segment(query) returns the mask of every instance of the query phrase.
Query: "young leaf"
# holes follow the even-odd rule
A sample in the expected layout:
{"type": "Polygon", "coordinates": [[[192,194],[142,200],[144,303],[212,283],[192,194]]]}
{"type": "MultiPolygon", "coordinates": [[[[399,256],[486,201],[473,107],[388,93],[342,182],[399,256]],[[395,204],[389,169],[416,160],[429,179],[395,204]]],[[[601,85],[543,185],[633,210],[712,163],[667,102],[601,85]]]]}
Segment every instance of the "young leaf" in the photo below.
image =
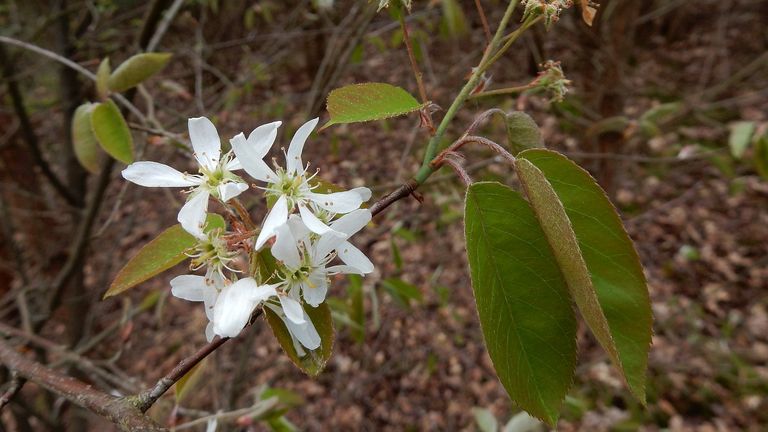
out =
{"type": "Polygon", "coordinates": [[[327,101],[327,109],[330,115],[330,121],[324,125],[323,129],[331,125],[338,124],[361,122],[383,119],[406,114],[420,109],[422,105],[411,95],[401,88],[385,83],[366,83],[346,86],[332,91],[329,95],[327,101]]]}
{"type": "MultiPolygon", "coordinates": [[[[139,250],[118,273],[111,285],[102,298],[107,298],[121,293],[180,263],[186,259],[185,251],[195,245],[197,240],[179,225],[174,225],[166,230],[139,250]]],[[[221,216],[214,214],[208,214],[206,229],[225,228],[225,221],[221,216]]]]}
{"type": "Polygon", "coordinates": [[[109,95],[109,91],[108,80],[111,72],[111,68],[109,58],[105,57],[100,64],[96,76],[96,84],[97,92],[100,98],[104,101],[109,95]]]}
{"type": "Polygon", "coordinates": [[[460,4],[457,0],[442,0],[443,20],[443,25],[448,35],[455,38],[463,35],[467,33],[467,19],[462,10],[460,4]]]}
{"type": "Polygon", "coordinates": [[[532,209],[520,194],[503,185],[493,182],[474,183],[468,188],[465,205],[465,227],[466,245],[473,289],[485,342],[498,376],[510,396],[521,408],[552,425],[557,421],[559,407],[571,384],[576,361],[576,323],[565,281],[532,209]]]}
{"type": "Polygon", "coordinates": [[[618,352],[611,334],[608,323],[600,304],[587,267],[582,256],[577,239],[562,203],[544,174],[532,163],[520,155],[515,164],[517,173],[536,216],[549,244],[574,301],[585,320],[601,345],[609,354],[620,370],[622,365],[619,359],[618,352]]]}
{"type": "Polygon", "coordinates": [[[305,305],[305,310],[321,338],[321,346],[315,351],[305,351],[305,356],[299,357],[290,334],[284,322],[268,307],[263,308],[266,319],[274,334],[283,349],[294,364],[305,373],[311,376],[317,376],[324,368],[332,353],[334,338],[333,320],[330,308],[325,302],[315,308],[305,305]]]}
{"type": "Polygon", "coordinates": [[[110,90],[117,92],[121,92],[129,89],[139,84],[162,69],[168,62],[173,54],[169,53],[141,53],[133,56],[121,64],[109,77],[107,83],[110,90]]]}
{"type": "Polygon", "coordinates": [[[133,142],[131,133],[123,116],[115,103],[110,99],[105,102],[98,104],[92,109],[91,116],[91,124],[94,135],[103,149],[112,157],[124,163],[129,164],[133,162],[133,142]]]}
{"type": "Polygon", "coordinates": [[[506,115],[506,125],[509,145],[512,153],[514,155],[527,149],[543,147],[540,129],[533,119],[527,113],[516,111],[506,115]]]}
{"type": "Polygon", "coordinates": [[[756,123],[749,121],[742,121],[732,124],[728,142],[733,158],[741,159],[743,155],[749,146],[756,127],[756,123]]]}
{"type": "Polygon", "coordinates": [[[91,128],[91,114],[95,104],[89,103],[84,103],[78,107],[74,113],[72,121],[71,129],[73,148],[76,157],[81,165],[87,170],[92,173],[98,173],[100,168],[101,151],[91,128]]]}
{"type": "Polygon", "coordinates": [[[616,210],[596,181],[582,168],[558,153],[539,149],[522,152],[517,158],[527,159],[543,173],[561,202],[577,239],[578,244],[617,349],[622,371],[631,391],[641,402],[645,402],[645,378],[652,331],[652,318],[649,295],[639,258],[632,242],[625,230],[616,210]]]}

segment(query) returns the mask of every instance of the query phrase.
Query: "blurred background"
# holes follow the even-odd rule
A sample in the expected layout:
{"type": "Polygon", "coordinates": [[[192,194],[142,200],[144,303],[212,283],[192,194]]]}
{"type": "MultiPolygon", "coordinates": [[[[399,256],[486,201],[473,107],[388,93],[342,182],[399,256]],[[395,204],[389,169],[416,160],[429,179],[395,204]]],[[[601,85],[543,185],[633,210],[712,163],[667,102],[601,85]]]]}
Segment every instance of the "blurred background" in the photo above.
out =
{"type": "MultiPolygon", "coordinates": [[[[448,143],[460,135],[478,113],[491,107],[529,112],[541,127],[545,143],[587,167],[616,203],[645,265],[655,318],[648,378],[648,404],[644,408],[632,398],[603,350],[582,330],[576,381],[564,404],[559,431],[759,431],[768,429],[768,0],[602,0],[592,27],[585,25],[578,9],[567,10],[550,30],[535,26],[489,73],[488,89],[527,84],[546,60],[558,60],[573,88],[560,103],[542,95],[495,96],[469,101],[447,135],[448,143]]],[[[162,423],[181,424],[209,414],[254,406],[267,394],[280,396],[281,410],[271,423],[255,413],[221,425],[219,430],[490,430],[489,415],[503,425],[518,412],[498,381],[482,342],[465,260],[462,219],[464,186],[445,169],[420,190],[424,200],[402,200],[355,238],[378,268],[371,277],[338,281],[330,294],[338,335],[328,368],[316,379],[307,378],[285,356],[268,328],[257,323],[247,335],[215,352],[182,394],[162,399],[151,412],[162,423]]],[[[180,266],[121,297],[100,300],[118,270],[143,245],[173,223],[183,195],[126,185],[116,167],[99,176],[85,173],[71,151],[70,122],[76,106],[97,96],[91,82],[60,62],[15,45],[0,42],[0,329],[8,337],[14,328],[45,340],[32,349],[43,362],[115,394],[136,393],[205,343],[203,308],[170,296],[169,279],[186,270],[180,266]]],[[[94,73],[103,57],[109,56],[115,66],[143,47],[174,53],[169,65],[133,96],[134,104],[159,125],[149,129],[128,118],[142,158],[192,168],[190,157],[174,137],[185,135],[187,118],[205,115],[215,122],[223,139],[276,119],[285,121],[273,157],[305,119],[325,114],[324,100],[330,90],[354,82],[387,82],[417,93],[398,21],[369,1],[256,1],[6,0],[0,3],[0,34],[53,51],[94,73]]],[[[371,186],[376,200],[416,172],[428,136],[415,116],[366,124],[334,126],[308,142],[305,153],[324,178],[345,187],[371,186]]],[[[474,0],[416,0],[407,21],[430,101],[447,108],[482,53],[486,38],[474,0]]],[[[3,431],[110,430],[111,425],[29,384],[0,413],[3,431]]],[[[470,150],[466,164],[473,178],[513,182],[513,173],[481,149],[470,150]]],[[[480,0],[493,29],[507,2],[480,0]]],[[[505,125],[489,122],[477,133],[503,143],[505,125]]],[[[264,215],[254,198],[253,215],[264,215]]]]}

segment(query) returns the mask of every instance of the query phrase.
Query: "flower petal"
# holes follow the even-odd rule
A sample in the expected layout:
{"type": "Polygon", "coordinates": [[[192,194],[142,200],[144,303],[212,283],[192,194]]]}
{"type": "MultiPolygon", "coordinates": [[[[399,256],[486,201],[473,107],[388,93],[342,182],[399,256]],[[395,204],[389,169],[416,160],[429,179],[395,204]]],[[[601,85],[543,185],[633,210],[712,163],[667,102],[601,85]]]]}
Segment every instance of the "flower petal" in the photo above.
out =
{"type": "Polygon", "coordinates": [[[304,324],[298,324],[286,319],[284,321],[290,333],[305,347],[310,350],[314,350],[320,347],[321,339],[314,325],[309,318],[305,311],[304,313],[304,317],[306,321],[304,324]]]}
{"type": "Polygon", "coordinates": [[[253,278],[244,278],[224,288],[216,302],[214,309],[214,333],[224,337],[235,337],[240,333],[247,323],[255,307],[260,301],[259,299],[269,290],[269,286],[265,286],[259,287],[253,278]]]}
{"type": "Polygon", "coordinates": [[[353,266],[347,265],[336,265],[334,266],[330,266],[325,269],[328,275],[343,274],[354,274],[363,275],[362,271],[358,268],[353,266]]]}
{"type": "Polygon", "coordinates": [[[322,259],[335,249],[345,242],[347,237],[334,231],[327,232],[329,233],[321,235],[316,244],[314,250],[314,258],[316,262],[322,259]]]}
{"type": "Polygon", "coordinates": [[[348,191],[338,192],[328,194],[312,193],[307,194],[307,198],[312,201],[320,207],[334,213],[348,213],[359,208],[363,201],[363,197],[358,191],[353,189],[348,191]]]}
{"type": "Polygon", "coordinates": [[[200,117],[196,118],[189,118],[188,123],[189,133],[195,157],[200,165],[211,170],[215,169],[220,157],[221,147],[220,139],[216,128],[210,120],[205,117],[200,117]]]}
{"type": "Polygon", "coordinates": [[[209,322],[206,327],[205,331],[206,341],[211,342],[215,336],[214,325],[212,321],[209,321],[209,322]]]}
{"type": "Polygon", "coordinates": [[[203,226],[205,222],[209,196],[208,192],[204,190],[197,190],[179,211],[177,219],[185,230],[192,235],[199,239],[205,238],[203,231],[203,226]]]}
{"type": "Polygon", "coordinates": [[[297,269],[301,264],[301,259],[299,253],[297,242],[286,223],[279,226],[275,229],[276,238],[274,243],[271,248],[272,255],[278,260],[283,262],[289,269],[297,269]]]}
{"type": "Polygon", "coordinates": [[[243,169],[242,165],[237,157],[234,157],[226,164],[225,169],[229,171],[234,171],[238,170],[243,169]]]}
{"type": "Polygon", "coordinates": [[[160,163],[149,161],[139,161],[131,164],[122,171],[122,176],[127,180],[138,185],[148,187],[186,187],[198,185],[202,181],[198,178],[187,174],[182,173],[175,169],[166,165],[160,163]]]}
{"type": "Polygon", "coordinates": [[[374,264],[370,260],[365,254],[349,242],[344,242],[341,246],[336,249],[339,258],[346,264],[359,270],[361,273],[366,274],[373,272],[374,268],[374,264]]]}
{"type": "Polygon", "coordinates": [[[303,308],[299,302],[285,295],[280,295],[279,298],[282,307],[285,314],[288,319],[297,324],[301,324],[305,322],[303,308]]]}
{"type": "Polygon", "coordinates": [[[254,247],[257,250],[261,248],[266,242],[270,238],[275,234],[275,229],[279,226],[285,224],[288,218],[288,212],[289,212],[287,200],[285,196],[280,196],[265,219],[262,227],[254,247]]]}
{"type": "Polygon", "coordinates": [[[247,143],[252,153],[260,159],[263,159],[267,154],[275,141],[277,133],[277,130],[283,122],[279,121],[274,122],[262,125],[253,130],[247,139],[247,143]]]}
{"type": "Polygon", "coordinates": [[[350,190],[350,191],[358,193],[363,201],[364,202],[365,202],[371,199],[372,193],[370,189],[366,187],[358,187],[350,190]]]}
{"type": "Polygon", "coordinates": [[[325,300],[328,289],[328,285],[325,271],[316,271],[309,275],[309,281],[302,284],[302,293],[306,302],[313,307],[317,307],[325,300]]]}
{"type": "Polygon", "coordinates": [[[301,160],[301,156],[306,140],[319,122],[319,118],[315,118],[302,125],[295,133],[290,143],[286,156],[286,169],[288,173],[292,173],[303,172],[304,168],[301,160]]]}
{"type": "MultiPolygon", "coordinates": [[[[311,231],[318,234],[322,235],[330,232],[334,232],[334,230],[328,226],[318,218],[304,205],[300,203],[299,208],[299,212],[302,220],[305,226],[311,231]]],[[[340,233],[337,235],[342,236],[340,233]]]]}
{"type": "Polygon", "coordinates": [[[335,231],[341,232],[349,237],[358,232],[370,222],[372,217],[369,209],[357,209],[339,218],[331,224],[331,228],[335,231]]]}
{"type": "Polygon", "coordinates": [[[172,295],[176,297],[184,300],[197,302],[205,300],[205,292],[208,290],[216,291],[207,285],[203,276],[191,275],[181,275],[174,278],[170,281],[172,295]]]}
{"type": "Polygon", "coordinates": [[[273,170],[263,161],[264,155],[259,153],[257,149],[252,146],[242,132],[231,139],[230,142],[240,164],[250,176],[257,180],[265,182],[273,182],[277,177],[273,170]]]}
{"type": "Polygon", "coordinates": [[[228,182],[218,186],[218,191],[221,202],[226,202],[235,197],[239,195],[243,192],[248,189],[248,185],[246,183],[238,182],[228,182]]]}

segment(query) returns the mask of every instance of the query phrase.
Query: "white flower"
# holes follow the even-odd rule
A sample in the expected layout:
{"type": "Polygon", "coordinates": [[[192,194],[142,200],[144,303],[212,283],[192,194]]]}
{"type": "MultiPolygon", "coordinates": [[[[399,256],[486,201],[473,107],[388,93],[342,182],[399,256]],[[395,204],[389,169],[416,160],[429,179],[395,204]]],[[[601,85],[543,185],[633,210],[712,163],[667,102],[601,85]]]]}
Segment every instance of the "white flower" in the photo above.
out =
{"type": "MultiPolygon", "coordinates": [[[[240,177],[231,172],[242,168],[239,161],[230,153],[221,156],[220,138],[215,127],[206,117],[190,118],[188,122],[190,138],[194,152],[194,156],[199,166],[199,174],[186,174],[166,165],[149,161],[134,162],[121,172],[125,179],[139,185],[147,187],[190,187],[186,204],[181,208],[177,218],[185,230],[196,237],[202,238],[208,202],[210,196],[225,202],[237,196],[249,187],[240,177]]],[[[276,137],[276,130],[280,125],[279,121],[262,126],[266,129],[270,129],[272,140],[276,137]]]]}
{"type": "MultiPolygon", "coordinates": [[[[361,253],[366,261],[354,261],[352,265],[337,265],[328,267],[329,262],[336,256],[332,251],[345,242],[345,237],[340,237],[332,231],[322,235],[315,241],[301,218],[293,214],[286,223],[276,228],[276,239],[271,249],[273,256],[282,262],[283,290],[291,295],[298,296],[298,291],[302,294],[305,302],[314,307],[320,305],[325,299],[327,293],[329,276],[337,274],[363,274],[361,267],[365,269],[371,262],[361,253]]],[[[348,214],[351,220],[344,221],[343,225],[354,227],[359,224],[358,219],[365,219],[365,212],[348,214]]],[[[347,257],[359,258],[354,253],[347,257]]],[[[370,219],[369,211],[366,218],[370,219]]]]}
{"type": "Polygon", "coordinates": [[[214,338],[213,318],[214,306],[220,293],[225,286],[226,281],[215,272],[209,278],[195,275],[184,275],[178,276],[170,281],[172,289],[171,291],[174,296],[181,299],[196,302],[203,302],[206,315],[209,321],[205,331],[206,338],[209,342],[214,338]]]}
{"type": "Polygon", "coordinates": [[[286,222],[290,213],[297,208],[304,223],[313,233],[322,234],[334,231],[310,209],[312,208],[321,209],[329,213],[340,214],[348,213],[359,208],[361,204],[371,198],[371,191],[367,188],[361,187],[347,191],[324,194],[313,192],[317,185],[311,187],[310,182],[313,176],[307,176],[307,167],[302,164],[301,155],[305,142],[320,119],[316,118],[302,125],[295,133],[285,154],[286,168],[278,167],[274,172],[263,160],[272,144],[258,139],[263,133],[257,129],[247,139],[241,133],[230,140],[233,149],[246,172],[254,178],[267,183],[266,191],[268,196],[277,197],[274,205],[267,216],[255,244],[255,249],[260,249],[268,239],[275,235],[275,230],[286,222]]]}
{"type": "Polygon", "coordinates": [[[305,315],[300,303],[294,299],[276,290],[280,284],[260,285],[252,278],[248,277],[237,281],[223,288],[213,308],[213,332],[223,337],[236,337],[246,325],[254,309],[260,304],[273,297],[277,297],[281,308],[290,322],[301,325],[305,323],[305,315]]]}

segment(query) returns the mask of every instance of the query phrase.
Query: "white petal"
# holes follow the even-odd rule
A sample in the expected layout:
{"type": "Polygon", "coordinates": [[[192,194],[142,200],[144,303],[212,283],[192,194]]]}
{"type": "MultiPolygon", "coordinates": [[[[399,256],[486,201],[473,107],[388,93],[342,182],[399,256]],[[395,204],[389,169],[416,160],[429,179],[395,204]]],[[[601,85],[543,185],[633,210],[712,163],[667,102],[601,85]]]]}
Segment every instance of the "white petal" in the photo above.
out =
{"type": "Polygon", "coordinates": [[[194,154],[200,165],[212,170],[215,169],[220,157],[221,147],[220,139],[216,128],[210,120],[204,117],[189,118],[188,125],[190,138],[194,152],[194,154]]]}
{"type": "Polygon", "coordinates": [[[299,302],[285,295],[280,295],[279,299],[284,312],[287,318],[297,324],[301,324],[305,322],[303,308],[299,302]]]}
{"type": "Polygon", "coordinates": [[[353,266],[347,265],[334,265],[336,266],[331,266],[326,269],[328,275],[341,274],[356,274],[363,275],[362,271],[358,268],[353,266]]]}
{"type": "Polygon", "coordinates": [[[215,432],[217,428],[218,422],[218,420],[215,416],[214,418],[208,420],[205,432],[215,432]]]}
{"type": "Polygon", "coordinates": [[[234,171],[238,170],[243,169],[242,165],[237,157],[235,157],[232,159],[226,164],[225,169],[229,171],[234,171]]]}
{"type": "Polygon", "coordinates": [[[206,341],[211,342],[215,336],[214,327],[214,326],[213,322],[209,322],[206,327],[205,331],[206,341]]]}
{"type": "Polygon", "coordinates": [[[321,235],[315,246],[313,258],[317,261],[323,258],[339,246],[346,241],[346,237],[342,234],[332,231],[325,234],[321,235]]]}
{"type": "Polygon", "coordinates": [[[354,190],[347,191],[326,194],[312,193],[306,195],[308,198],[324,209],[334,213],[347,213],[359,208],[363,201],[362,197],[358,191],[354,190]]]}
{"type": "Polygon", "coordinates": [[[251,132],[247,139],[248,145],[254,155],[258,156],[259,159],[263,159],[267,155],[275,140],[277,133],[277,129],[281,126],[282,122],[280,121],[276,121],[258,127],[251,132]]]}
{"type": "Polygon", "coordinates": [[[201,179],[182,173],[175,169],[166,165],[155,162],[147,161],[139,161],[131,164],[122,171],[122,177],[133,183],[147,187],[183,187],[194,186],[200,184],[201,179]]]}
{"type": "Polygon", "coordinates": [[[370,189],[366,187],[358,187],[351,190],[350,191],[358,193],[363,201],[364,202],[368,201],[371,197],[372,193],[370,189]]]}
{"type": "Polygon", "coordinates": [[[287,223],[293,235],[297,242],[309,243],[309,239],[311,232],[306,226],[300,216],[295,214],[291,214],[288,219],[287,223]]]}
{"type": "Polygon", "coordinates": [[[327,278],[325,272],[321,271],[316,271],[309,275],[309,281],[302,284],[302,291],[305,301],[311,306],[316,307],[325,300],[328,288],[327,278]]]}
{"type": "Polygon", "coordinates": [[[230,142],[240,164],[250,176],[259,181],[268,182],[274,181],[277,177],[273,170],[263,161],[264,154],[259,154],[258,149],[254,148],[241,132],[231,139],[230,142]]]}
{"type": "Polygon", "coordinates": [[[209,285],[203,295],[203,299],[205,311],[207,318],[212,321],[214,308],[219,295],[218,289],[213,286],[209,285]]]}
{"type": "Polygon", "coordinates": [[[341,232],[349,237],[358,232],[370,222],[372,217],[369,209],[359,209],[342,216],[331,224],[331,228],[335,231],[341,232]]]}
{"type": "Polygon", "coordinates": [[[313,232],[321,235],[326,233],[333,232],[333,230],[318,218],[304,205],[300,203],[299,207],[299,211],[302,220],[304,224],[309,230],[313,232]]]}
{"type": "Polygon", "coordinates": [[[283,224],[275,229],[276,237],[275,241],[271,249],[272,254],[277,260],[281,261],[290,269],[297,269],[301,264],[301,260],[296,240],[287,225],[283,224]]]}
{"type": "Polygon", "coordinates": [[[248,189],[248,185],[246,183],[238,182],[228,182],[218,186],[218,190],[221,202],[226,202],[233,198],[237,197],[239,195],[243,192],[248,189]]]}
{"type": "Polygon", "coordinates": [[[186,231],[199,239],[205,238],[203,231],[203,226],[205,222],[209,196],[208,192],[204,190],[200,190],[195,193],[191,197],[180,210],[178,214],[177,219],[186,231]]]}
{"type": "Polygon", "coordinates": [[[303,324],[296,324],[288,320],[284,320],[285,323],[290,333],[305,347],[310,350],[314,350],[320,347],[321,339],[315,327],[305,312],[304,314],[306,322],[303,324]]]}
{"type": "Polygon", "coordinates": [[[364,253],[350,243],[345,241],[341,246],[336,249],[339,257],[345,264],[358,269],[361,273],[366,274],[373,272],[374,268],[374,264],[370,260],[364,253]]]}
{"type": "Polygon", "coordinates": [[[254,247],[257,250],[261,248],[275,233],[276,228],[286,223],[288,216],[289,209],[287,200],[285,196],[280,196],[265,219],[262,227],[254,247]]]}
{"type": "Polygon", "coordinates": [[[286,168],[289,173],[303,172],[304,168],[301,160],[301,156],[305,142],[318,123],[320,118],[315,118],[302,125],[295,133],[290,143],[286,156],[286,168]]]}
{"type": "Polygon", "coordinates": [[[184,300],[197,302],[205,300],[205,293],[208,289],[216,291],[207,285],[204,277],[195,275],[182,275],[174,278],[169,282],[172,288],[171,293],[176,297],[184,300]]]}
{"type": "Polygon", "coordinates": [[[225,288],[220,295],[214,307],[214,333],[224,337],[235,337],[240,333],[247,323],[254,309],[259,302],[255,300],[256,294],[259,289],[254,279],[250,278],[246,278],[240,280],[225,288]]]}

